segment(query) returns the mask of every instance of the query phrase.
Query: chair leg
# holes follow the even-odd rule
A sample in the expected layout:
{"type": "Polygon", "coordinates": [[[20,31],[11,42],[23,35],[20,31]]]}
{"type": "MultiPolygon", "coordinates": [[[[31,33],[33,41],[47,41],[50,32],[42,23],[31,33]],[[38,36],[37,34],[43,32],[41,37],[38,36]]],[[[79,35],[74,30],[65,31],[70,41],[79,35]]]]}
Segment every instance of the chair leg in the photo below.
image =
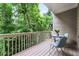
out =
{"type": "Polygon", "coordinates": [[[58,49],[60,48],[56,48],[58,54],[59,56],[59,50],[58,49]]]}
{"type": "Polygon", "coordinates": [[[59,56],[61,52],[61,48],[57,48],[58,56],[59,56]],[[59,51],[59,49],[60,49],[60,50],[59,51]]]}
{"type": "Polygon", "coordinates": [[[57,48],[61,50],[58,50],[58,56],[62,54],[60,53],[64,53],[63,52],[62,48],[57,48]]]}
{"type": "Polygon", "coordinates": [[[62,48],[61,49],[62,54],[64,54],[64,52],[62,48]]]}
{"type": "Polygon", "coordinates": [[[50,50],[52,49],[49,49],[49,57],[51,54],[50,50]]]}
{"type": "Polygon", "coordinates": [[[50,44],[49,53],[49,57],[51,54],[51,46],[50,44]]]}
{"type": "Polygon", "coordinates": [[[49,57],[52,53],[51,49],[53,49],[53,47],[51,43],[49,50],[49,57]]]}

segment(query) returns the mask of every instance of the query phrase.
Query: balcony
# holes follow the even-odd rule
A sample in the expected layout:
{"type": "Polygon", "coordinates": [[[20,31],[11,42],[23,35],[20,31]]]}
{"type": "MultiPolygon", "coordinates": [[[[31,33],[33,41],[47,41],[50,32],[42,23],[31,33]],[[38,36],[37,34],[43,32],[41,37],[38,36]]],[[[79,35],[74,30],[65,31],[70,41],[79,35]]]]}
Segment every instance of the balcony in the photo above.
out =
{"type": "Polygon", "coordinates": [[[66,55],[64,54],[63,54],[61,50],[57,51],[57,49],[56,48],[52,48],[49,52],[50,47],[51,39],[49,39],[49,31],[43,31],[41,32],[32,32],[22,33],[8,34],[0,34],[0,40],[1,38],[0,43],[1,44],[2,42],[2,48],[0,45],[0,47],[2,50],[0,52],[1,52],[0,55],[3,56],[53,56],[62,55],[66,55]],[[51,54],[49,53],[52,52],[51,54]]]}

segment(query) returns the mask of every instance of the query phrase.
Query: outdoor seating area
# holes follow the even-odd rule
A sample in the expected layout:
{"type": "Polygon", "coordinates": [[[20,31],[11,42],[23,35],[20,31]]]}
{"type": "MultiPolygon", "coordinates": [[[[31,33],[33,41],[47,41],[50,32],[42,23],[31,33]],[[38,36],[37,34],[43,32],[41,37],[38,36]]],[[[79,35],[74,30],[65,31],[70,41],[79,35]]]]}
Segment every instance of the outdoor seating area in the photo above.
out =
{"type": "Polygon", "coordinates": [[[79,23],[79,19],[78,14],[79,16],[79,4],[75,3],[70,3],[72,4],[68,3],[64,4],[62,3],[58,4],[60,3],[54,3],[56,4],[50,3],[19,3],[14,4],[12,3],[4,3],[6,4],[2,3],[4,4],[0,4],[0,56],[79,56],[79,26],[78,27],[79,23]]]}
{"type": "MultiPolygon", "coordinates": [[[[50,32],[48,31],[42,31],[40,32],[34,32],[22,33],[8,34],[2,34],[0,35],[0,39],[3,38],[2,43],[4,44],[1,51],[0,52],[2,52],[2,55],[5,56],[60,56],[61,55],[62,56],[67,54],[63,53],[60,49],[53,47],[52,50],[50,46],[52,42],[53,39],[54,41],[53,37],[52,40],[49,36],[50,32]],[[4,51],[5,53],[6,54],[3,53],[4,51]]],[[[1,45],[1,41],[0,43],[1,45]]]]}

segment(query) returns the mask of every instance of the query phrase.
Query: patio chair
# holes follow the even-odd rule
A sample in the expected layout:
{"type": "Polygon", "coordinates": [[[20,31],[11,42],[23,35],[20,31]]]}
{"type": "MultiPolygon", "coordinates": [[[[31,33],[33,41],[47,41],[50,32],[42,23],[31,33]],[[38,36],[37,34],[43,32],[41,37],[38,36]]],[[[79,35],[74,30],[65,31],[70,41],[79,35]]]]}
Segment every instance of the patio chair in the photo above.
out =
{"type": "Polygon", "coordinates": [[[56,48],[57,50],[57,52],[59,52],[58,49],[61,49],[62,52],[62,49],[65,45],[68,38],[68,33],[66,33],[62,36],[52,36],[54,39],[55,40],[51,42],[50,46],[49,54],[50,56],[52,52],[50,52],[50,51],[52,48],[56,48]]]}

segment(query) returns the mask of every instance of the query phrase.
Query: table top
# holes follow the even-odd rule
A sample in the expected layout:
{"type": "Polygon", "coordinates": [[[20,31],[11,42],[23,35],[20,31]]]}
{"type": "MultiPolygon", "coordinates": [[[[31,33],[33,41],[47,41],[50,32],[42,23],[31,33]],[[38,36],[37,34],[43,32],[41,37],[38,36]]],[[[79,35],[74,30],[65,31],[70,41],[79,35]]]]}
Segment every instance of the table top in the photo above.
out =
{"type": "Polygon", "coordinates": [[[52,35],[52,37],[57,38],[61,38],[65,36],[60,34],[58,35],[60,36],[54,35],[52,35]]]}

